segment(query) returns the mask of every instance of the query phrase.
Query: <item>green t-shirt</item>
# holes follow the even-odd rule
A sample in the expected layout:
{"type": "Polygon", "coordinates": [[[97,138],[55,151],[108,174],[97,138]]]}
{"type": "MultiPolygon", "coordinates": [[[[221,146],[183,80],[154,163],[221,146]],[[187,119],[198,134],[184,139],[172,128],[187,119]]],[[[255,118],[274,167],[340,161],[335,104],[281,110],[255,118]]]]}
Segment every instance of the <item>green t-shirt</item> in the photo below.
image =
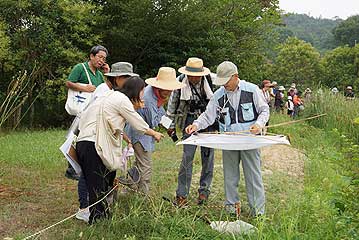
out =
{"type": "MultiPolygon", "coordinates": [[[[81,63],[75,65],[68,77],[68,80],[72,82],[77,83],[89,84],[89,82],[85,71],[81,63]]],[[[102,83],[104,82],[104,78],[102,72],[97,69],[96,70],[96,74],[93,74],[88,64],[88,62],[85,62],[84,64],[90,77],[92,84],[96,86],[96,87],[102,83]]]]}

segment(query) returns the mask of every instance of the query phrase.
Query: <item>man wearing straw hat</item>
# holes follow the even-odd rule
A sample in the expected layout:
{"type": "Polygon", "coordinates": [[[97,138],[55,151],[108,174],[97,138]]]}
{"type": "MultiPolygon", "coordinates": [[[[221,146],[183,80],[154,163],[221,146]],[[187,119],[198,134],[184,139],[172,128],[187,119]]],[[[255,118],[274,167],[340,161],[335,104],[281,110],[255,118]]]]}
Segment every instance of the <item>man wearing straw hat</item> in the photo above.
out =
{"type": "MultiPolygon", "coordinates": [[[[144,91],[144,99],[145,107],[137,111],[152,129],[160,125],[161,119],[165,114],[163,106],[167,101],[172,91],[181,88],[185,85],[177,81],[175,69],[168,67],[161,67],[158,72],[157,77],[147,79],[146,82],[148,85],[144,91]]],[[[150,189],[150,181],[152,170],[152,166],[151,153],[154,151],[155,141],[153,137],[145,135],[140,135],[133,127],[128,127],[126,133],[130,139],[134,149],[135,155],[135,166],[128,171],[128,179],[119,178],[120,183],[129,185],[133,188],[147,194],[150,189]]]]}
{"type": "MultiPolygon", "coordinates": [[[[167,114],[173,121],[172,125],[168,131],[169,135],[176,138],[175,131],[175,126],[177,122],[183,131],[183,139],[190,137],[184,130],[186,126],[190,125],[201,113],[205,111],[206,105],[213,94],[212,87],[212,83],[210,77],[210,70],[203,66],[203,61],[201,59],[193,57],[188,59],[185,66],[180,68],[178,71],[183,74],[177,78],[186,85],[182,89],[174,91],[171,95],[168,105],[167,114]]],[[[183,154],[178,176],[178,184],[176,194],[176,204],[179,206],[183,206],[187,204],[187,199],[190,189],[192,177],[192,171],[194,155],[197,147],[193,145],[183,145],[183,154]]],[[[213,176],[213,170],[214,150],[209,148],[201,147],[201,152],[202,168],[200,180],[200,185],[198,191],[198,204],[203,204],[208,198],[210,192],[210,188],[213,176]]]]}
{"type": "MultiPolygon", "coordinates": [[[[214,82],[214,84],[222,86],[215,92],[208,105],[205,112],[201,114],[197,120],[186,128],[187,134],[203,129],[214,122],[218,117],[220,132],[242,132],[247,131],[257,135],[263,129],[269,117],[269,107],[265,100],[263,95],[258,87],[251,83],[239,79],[237,67],[233,62],[225,61],[220,64],[217,69],[217,77],[214,82]]],[[[246,186],[247,197],[251,211],[251,215],[255,216],[264,214],[265,208],[265,196],[263,183],[261,173],[260,149],[254,149],[252,150],[223,150],[223,163],[225,194],[226,198],[225,203],[226,209],[232,213],[235,213],[236,207],[240,200],[238,192],[238,188],[240,177],[240,171],[239,166],[241,160],[246,186]]]]}

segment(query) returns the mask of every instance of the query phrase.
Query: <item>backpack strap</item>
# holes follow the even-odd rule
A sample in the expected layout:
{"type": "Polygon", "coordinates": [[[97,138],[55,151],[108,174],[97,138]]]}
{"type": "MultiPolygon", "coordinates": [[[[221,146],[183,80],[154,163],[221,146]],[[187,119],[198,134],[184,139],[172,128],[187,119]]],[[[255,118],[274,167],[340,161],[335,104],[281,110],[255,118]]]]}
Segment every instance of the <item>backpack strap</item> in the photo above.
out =
{"type": "Polygon", "coordinates": [[[89,74],[86,68],[84,63],[82,63],[82,65],[84,69],[88,80],[91,85],[93,85],[90,78],[89,74]]]}

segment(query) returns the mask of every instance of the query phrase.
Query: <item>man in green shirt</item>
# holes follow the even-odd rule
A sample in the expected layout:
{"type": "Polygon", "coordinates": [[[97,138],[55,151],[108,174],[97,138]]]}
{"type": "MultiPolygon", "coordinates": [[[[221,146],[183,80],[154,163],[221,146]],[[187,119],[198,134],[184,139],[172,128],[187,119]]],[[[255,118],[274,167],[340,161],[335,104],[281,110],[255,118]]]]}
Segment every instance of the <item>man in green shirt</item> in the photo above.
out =
{"type": "MultiPolygon", "coordinates": [[[[110,72],[109,66],[106,62],[106,57],[108,56],[108,52],[106,48],[100,45],[95,46],[90,50],[89,60],[86,62],[75,65],[68,77],[68,81],[66,81],[66,86],[70,89],[77,91],[90,92],[94,92],[97,86],[104,82],[103,74],[100,70],[104,71],[106,73],[110,72]],[[88,79],[87,74],[88,73],[91,83],[90,83],[88,79]],[[85,70],[83,66],[87,69],[85,70]]],[[[69,164],[65,174],[66,177],[70,179],[78,180],[79,178],[78,174],[75,171],[70,164],[69,164]]]]}
{"type": "Polygon", "coordinates": [[[72,70],[68,77],[68,81],[66,82],[66,86],[71,89],[76,91],[91,92],[95,91],[97,86],[104,82],[104,78],[102,72],[99,70],[103,70],[105,73],[109,71],[109,66],[106,62],[106,58],[108,54],[108,52],[106,48],[100,45],[94,47],[90,50],[89,61],[85,62],[84,65],[89,75],[92,85],[88,80],[87,75],[82,63],[77,64],[72,70]]]}

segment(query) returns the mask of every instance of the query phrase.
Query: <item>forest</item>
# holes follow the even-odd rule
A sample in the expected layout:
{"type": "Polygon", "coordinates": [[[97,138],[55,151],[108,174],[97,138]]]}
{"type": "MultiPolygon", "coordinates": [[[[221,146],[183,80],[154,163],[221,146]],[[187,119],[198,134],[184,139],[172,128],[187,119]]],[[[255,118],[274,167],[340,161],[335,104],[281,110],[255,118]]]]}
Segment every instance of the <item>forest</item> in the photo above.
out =
{"type": "Polygon", "coordinates": [[[239,66],[241,78],[258,84],[264,79],[270,79],[288,87],[293,82],[302,88],[323,86],[344,89],[346,85],[353,85],[355,89],[358,84],[358,47],[354,45],[359,37],[359,16],[352,16],[345,20],[339,19],[318,19],[300,14],[291,14],[283,15],[276,0],[207,1],[173,0],[160,1],[148,0],[102,1],[50,0],[24,1],[6,0],[0,2],[0,99],[3,103],[5,99],[18,107],[10,109],[3,105],[0,110],[1,116],[0,128],[7,126],[11,128],[19,126],[34,128],[68,126],[69,118],[64,110],[66,95],[65,82],[70,71],[75,64],[86,60],[90,49],[94,45],[100,44],[108,47],[110,55],[107,60],[109,64],[119,61],[127,61],[132,63],[136,71],[144,78],[154,75],[160,66],[169,66],[177,68],[183,65],[188,57],[195,56],[202,58],[206,66],[215,72],[216,67],[222,60],[231,60],[239,66]],[[19,82],[23,84],[21,94],[10,95],[12,87],[19,82]]]}

